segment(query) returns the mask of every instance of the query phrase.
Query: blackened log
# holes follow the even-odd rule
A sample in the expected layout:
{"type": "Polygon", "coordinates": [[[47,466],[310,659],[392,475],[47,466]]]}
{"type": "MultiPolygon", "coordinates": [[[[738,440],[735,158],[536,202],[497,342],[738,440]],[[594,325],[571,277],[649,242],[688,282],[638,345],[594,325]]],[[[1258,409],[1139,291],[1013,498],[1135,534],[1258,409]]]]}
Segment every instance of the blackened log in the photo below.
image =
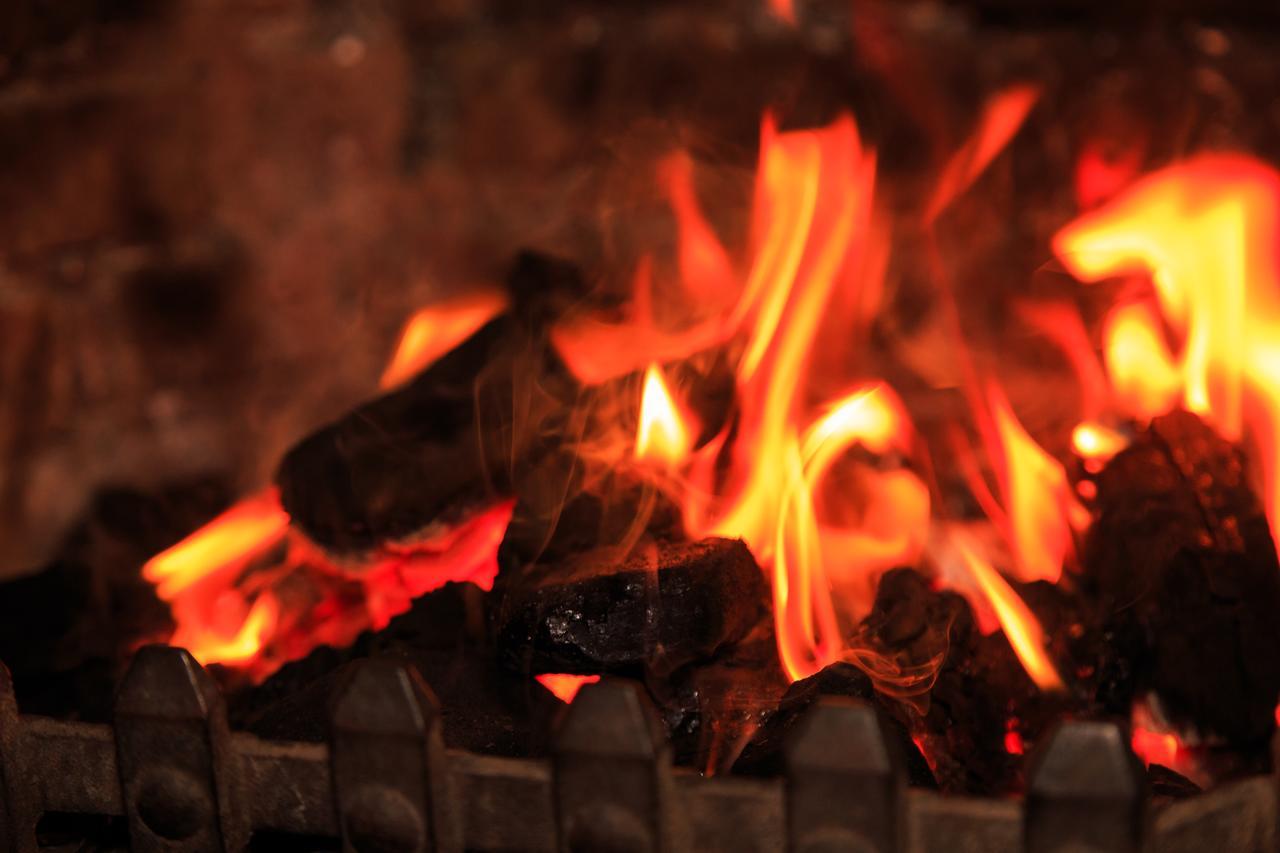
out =
{"type": "Polygon", "coordinates": [[[538,564],[503,578],[495,589],[499,596],[493,619],[499,653],[504,664],[516,672],[638,673],[642,667],[669,671],[694,660],[710,657],[719,649],[741,639],[757,622],[768,606],[768,588],[763,575],[745,544],[739,540],[708,539],[696,542],[644,541],[626,555],[608,547],[577,554],[553,564],[538,564]]]}
{"type": "Polygon", "coordinates": [[[1280,570],[1262,505],[1249,487],[1243,454],[1190,413],[1176,413],[1158,419],[1108,465],[1098,478],[1097,517],[1086,544],[1084,584],[1104,614],[1103,630],[1113,642],[1113,651],[1101,664],[1102,701],[1115,713],[1127,713],[1135,697],[1154,690],[1168,719],[1181,727],[1190,727],[1239,747],[1265,741],[1274,729],[1274,712],[1280,692],[1280,570]]]}
{"type": "Polygon", "coordinates": [[[512,491],[514,479],[527,458],[555,429],[547,423],[562,407],[556,393],[570,394],[568,379],[556,361],[520,320],[505,314],[485,326],[406,385],[364,405],[301,441],[284,458],[276,475],[283,505],[297,526],[315,542],[337,554],[359,553],[387,541],[403,540],[439,523],[448,525],[512,491]]]}

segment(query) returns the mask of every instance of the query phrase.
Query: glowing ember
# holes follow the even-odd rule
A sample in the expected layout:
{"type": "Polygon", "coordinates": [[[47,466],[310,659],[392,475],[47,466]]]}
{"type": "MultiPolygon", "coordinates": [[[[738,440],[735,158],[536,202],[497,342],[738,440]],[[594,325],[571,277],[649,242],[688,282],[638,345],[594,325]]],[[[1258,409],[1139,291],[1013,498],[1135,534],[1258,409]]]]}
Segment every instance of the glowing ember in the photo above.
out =
{"type": "Polygon", "coordinates": [[[600,675],[557,674],[543,674],[535,676],[535,680],[566,704],[571,704],[583,685],[600,682],[600,675]]]}
{"type": "Polygon", "coordinates": [[[685,461],[691,447],[691,440],[680,413],[668,390],[660,368],[656,364],[649,367],[645,376],[635,450],[636,457],[657,459],[672,465],[685,461]]]}
{"type": "Polygon", "coordinates": [[[1081,458],[1093,463],[1105,462],[1128,445],[1128,439],[1120,433],[1098,423],[1085,422],[1076,426],[1072,434],[1072,447],[1081,458]]]}
{"type": "Polygon", "coordinates": [[[142,570],[143,577],[157,586],[157,595],[169,602],[193,585],[222,570],[242,568],[246,562],[280,543],[288,527],[289,517],[280,506],[277,490],[271,489],[241,502],[180,542],[147,561],[142,570]]]}
{"type": "Polygon", "coordinates": [[[982,593],[993,608],[1000,625],[1019,660],[1034,682],[1043,690],[1064,690],[1065,685],[1045,650],[1045,639],[1039,622],[1004,578],[962,537],[957,537],[955,543],[969,571],[982,593]]]}
{"type": "Polygon", "coordinates": [[[412,316],[403,329],[395,352],[383,373],[379,384],[382,389],[392,388],[410,379],[458,345],[505,308],[507,299],[501,291],[478,290],[473,293],[422,309],[412,316]]]}
{"type": "Polygon", "coordinates": [[[1004,739],[1004,747],[1006,752],[1011,755],[1023,755],[1025,750],[1024,742],[1020,734],[1016,729],[1010,728],[1005,732],[1004,739]]]}

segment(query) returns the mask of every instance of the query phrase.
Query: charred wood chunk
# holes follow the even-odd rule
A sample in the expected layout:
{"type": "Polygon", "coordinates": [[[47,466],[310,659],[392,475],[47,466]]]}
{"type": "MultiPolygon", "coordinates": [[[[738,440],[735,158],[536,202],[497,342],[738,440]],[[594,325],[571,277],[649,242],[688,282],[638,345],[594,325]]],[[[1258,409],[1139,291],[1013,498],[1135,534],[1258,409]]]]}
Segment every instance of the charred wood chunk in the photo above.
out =
{"type": "MultiPolygon", "coordinates": [[[[859,668],[849,663],[840,662],[828,666],[816,674],[792,684],[779,702],[777,708],[757,731],[733,766],[734,773],[774,777],[783,773],[783,748],[794,728],[820,696],[841,696],[857,698],[870,702],[881,702],[870,677],[859,668]]],[[[936,783],[928,764],[912,739],[906,726],[895,717],[886,714],[886,720],[900,751],[906,759],[909,783],[915,786],[934,788],[936,783]]]]}
{"type": "Polygon", "coordinates": [[[513,475],[545,437],[556,432],[546,422],[565,407],[553,399],[558,392],[569,394],[569,382],[557,363],[520,322],[507,315],[494,319],[408,384],[366,404],[301,441],[285,457],[276,475],[283,505],[297,526],[317,543],[337,553],[361,552],[381,543],[410,537],[437,522],[449,523],[474,508],[511,492],[513,475]]]}
{"type": "Polygon", "coordinates": [[[1179,413],[1160,418],[1107,466],[1098,479],[1098,517],[1085,548],[1086,588],[1100,602],[1105,631],[1121,647],[1101,663],[1100,683],[1107,692],[1102,698],[1114,711],[1126,713],[1135,696],[1154,690],[1170,720],[1239,746],[1265,740],[1274,728],[1274,713],[1280,689],[1280,567],[1261,504],[1248,485],[1243,455],[1191,414],[1179,413]]]}
{"type": "Polygon", "coordinates": [[[506,666],[518,672],[635,673],[643,666],[669,671],[684,663],[711,656],[719,649],[742,638],[756,624],[767,607],[768,589],[763,575],[743,541],[715,538],[694,542],[644,542],[625,555],[610,547],[581,553],[554,564],[534,565],[502,581],[494,619],[499,653],[506,666]]]}

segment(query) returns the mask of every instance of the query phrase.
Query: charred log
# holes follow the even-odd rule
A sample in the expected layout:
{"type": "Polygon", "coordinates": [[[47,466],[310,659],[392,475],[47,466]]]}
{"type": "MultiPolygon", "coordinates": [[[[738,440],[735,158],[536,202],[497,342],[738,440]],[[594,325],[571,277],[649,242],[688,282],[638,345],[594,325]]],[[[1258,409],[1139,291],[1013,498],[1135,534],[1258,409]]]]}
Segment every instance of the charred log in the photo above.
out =
{"type": "Polygon", "coordinates": [[[297,526],[318,544],[338,554],[364,551],[382,542],[404,539],[437,522],[448,523],[512,491],[515,474],[543,439],[543,421],[555,407],[542,406],[551,390],[568,393],[568,380],[552,356],[510,315],[495,319],[402,388],[366,404],[303,440],[286,455],[276,474],[283,504],[297,526]]]}
{"type": "Polygon", "coordinates": [[[767,609],[768,591],[764,576],[743,541],[711,538],[697,542],[645,541],[626,554],[610,547],[581,553],[552,564],[537,564],[500,581],[493,628],[502,662],[521,673],[563,672],[578,673],[635,673],[644,667],[672,670],[691,661],[711,657],[716,651],[743,638],[767,609]]]}
{"type": "Polygon", "coordinates": [[[1262,507],[1247,483],[1243,455],[1193,415],[1178,412],[1155,420],[1125,451],[1116,456],[1098,478],[1098,517],[1085,548],[1085,587],[1098,603],[1106,634],[1115,646],[1100,673],[1100,701],[1115,713],[1125,714],[1136,697],[1153,690],[1171,721],[1239,746],[1260,743],[1274,731],[1274,711],[1280,691],[1280,566],[1262,507]]]}

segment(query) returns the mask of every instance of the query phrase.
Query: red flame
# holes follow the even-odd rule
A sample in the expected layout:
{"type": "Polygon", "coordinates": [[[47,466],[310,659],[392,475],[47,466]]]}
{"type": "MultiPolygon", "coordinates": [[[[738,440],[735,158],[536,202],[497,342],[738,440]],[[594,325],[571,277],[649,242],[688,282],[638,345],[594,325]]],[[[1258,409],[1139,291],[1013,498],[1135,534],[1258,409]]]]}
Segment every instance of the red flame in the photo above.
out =
{"type": "Polygon", "coordinates": [[[583,685],[600,682],[600,675],[552,674],[542,674],[534,677],[539,683],[566,704],[571,704],[583,685]]]}

